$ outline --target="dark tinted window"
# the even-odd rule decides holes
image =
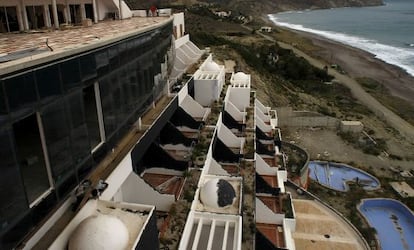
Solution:
[[[61,90],[60,73],[58,65],[52,65],[47,67],[46,67],[35,71],[36,79],[37,84],[40,98],[43,98],[55,95],[57,95],[61,94]]]
[[[13,77],[5,80],[5,84],[6,94],[8,98],[9,107],[12,111],[17,109],[23,106],[26,106],[31,104],[37,100],[37,98],[34,79],[33,72],[29,72],[24,74]]]

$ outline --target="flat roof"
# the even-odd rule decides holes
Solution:
[[[22,58],[0,63],[0,75],[5,74],[49,61],[61,58],[109,44],[136,34],[142,33],[163,25],[169,21],[174,17],[137,17],[121,20],[110,20],[102,21],[89,27],[79,26],[68,26],[67,28],[58,30],[39,30],[22,33],[0,33],[0,58],[15,57],[19,57],[18,53],[23,54]],[[47,40],[50,48],[46,44]]]

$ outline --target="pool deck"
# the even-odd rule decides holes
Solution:
[[[329,250],[333,249],[338,250],[358,250],[367,249],[362,238],[340,217],[335,213],[316,201],[312,200],[305,200],[293,199],[296,215],[296,230],[292,235],[297,249],[306,250],[308,249]]]

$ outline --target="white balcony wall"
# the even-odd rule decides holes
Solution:
[[[245,123],[246,112],[241,112],[232,102],[228,101],[225,102],[224,110],[228,113],[237,121],[241,123]]]
[[[229,176],[230,176],[222,167],[210,154],[208,158],[206,159],[205,163],[204,168],[206,168],[206,174],[210,175]]]
[[[245,111],[246,108],[250,106],[250,84],[249,86],[245,86],[237,87],[229,86],[229,91],[227,92],[228,96],[228,98],[234,105],[240,111]]]
[[[263,159],[259,154],[255,153],[256,167],[256,172],[260,175],[275,175],[276,177],[278,169],[274,167],[270,167]]]
[[[255,115],[260,118],[263,122],[268,123],[270,123],[270,116],[266,114],[263,113],[261,109],[259,109],[256,105],[255,111]]]
[[[230,148],[238,148],[242,149],[243,147],[245,138],[238,137],[233,134],[231,130],[226,127],[225,125],[220,122],[221,123],[217,123],[219,127],[218,128],[218,138],[221,139],[226,146]]]
[[[266,124],[265,123],[259,116],[255,116],[255,121],[256,125],[262,132],[267,133],[272,132],[272,127],[270,125]]]
[[[146,204],[152,204],[156,206],[158,210],[165,211],[169,211],[170,207],[175,201],[175,196],[173,195],[162,194],[156,191],[132,171],[132,162],[130,153],[128,153],[124,159],[120,163],[117,167],[105,181],[108,185],[107,189],[102,194],[100,198],[103,200],[110,200],[133,203]],[[140,189],[140,193],[136,191]]]
[[[267,107],[262,104],[258,99],[255,99],[255,104],[256,108],[260,109],[264,115],[265,113],[267,116],[270,112],[270,107]]]
[[[271,110],[271,120],[270,122],[273,129],[277,128],[278,126],[278,120],[277,111],[275,110]]]
[[[189,36],[190,35],[186,35],[184,36],[183,36],[179,38],[178,37],[175,41],[175,49],[179,48],[183,45],[190,41]]]
[[[182,108],[190,115],[194,118],[198,118],[204,121],[207,117],[210,112],[210,108],[205,108],[203,107],[190,96],[188,95],[187,94],[181,102],[179,97],[179,106]]]
[[[273,224],[282,225],[284,220],[285,216],[284,214],[279,214],[275,213],[268,207],[258,198],[256,198],[256,223],[260,223]]]
[[[162,194],[157,191],[150,186],[141,178],[134,173],[132,173],[118,191],[115,197],[114,201],[120,201],[132,203],[147,204],[151,204],[156,206],[157,210],[164,211],[170,211],[171,205],[175,203],[175,196],[168,194]],[[139,192],[136,191],[139,190]]]
[[[284,237],[285,241],[286,249],[293,250],[295,250],[295,243],[291,233],[295,231],[295,223],[294,219],[291,219],[285,218],[283,222],[284,233]]]

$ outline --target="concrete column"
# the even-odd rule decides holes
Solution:
[[[24,1],[25,0],[22,0],[21,3],[21,7],[23,22],[24,30],[29,30],[29,25],[27,13],[26,8]]]
[[[67,21],[68,23],[72,23],[70,12],[70,6],[67,0],[64,2],[66,2],[66,6],[65,10],[66,10],[65,12],[67,17]]]
[[[52,0],[52,8],[54,23],[55,28],[58,29],[59,27],[59,23],[57,9],[57,5],[56,0]]]
[[[122,0],[119,0],[119,19],[122,20],[123,19],[122,14]]]
[[[93,19],[94,23],[98,23],[98,17],[97,6],[97,2],[96,0],[92,0],[93,8]]]
[[[24,20],[23,22],[22,12],[21,3],[19,2],[16,6],[17,18],[19,27],[19,31],[24,31]]]
[[[50,5],[47,4],[43,5],[44,19],[45,26],[49,28],[51,27],[51,20],[50,15],[49,6]]]
[[[86,14],[85,5],[86,4],[82,3],[81,2],[80,7],[81,21],[86,19]]]

